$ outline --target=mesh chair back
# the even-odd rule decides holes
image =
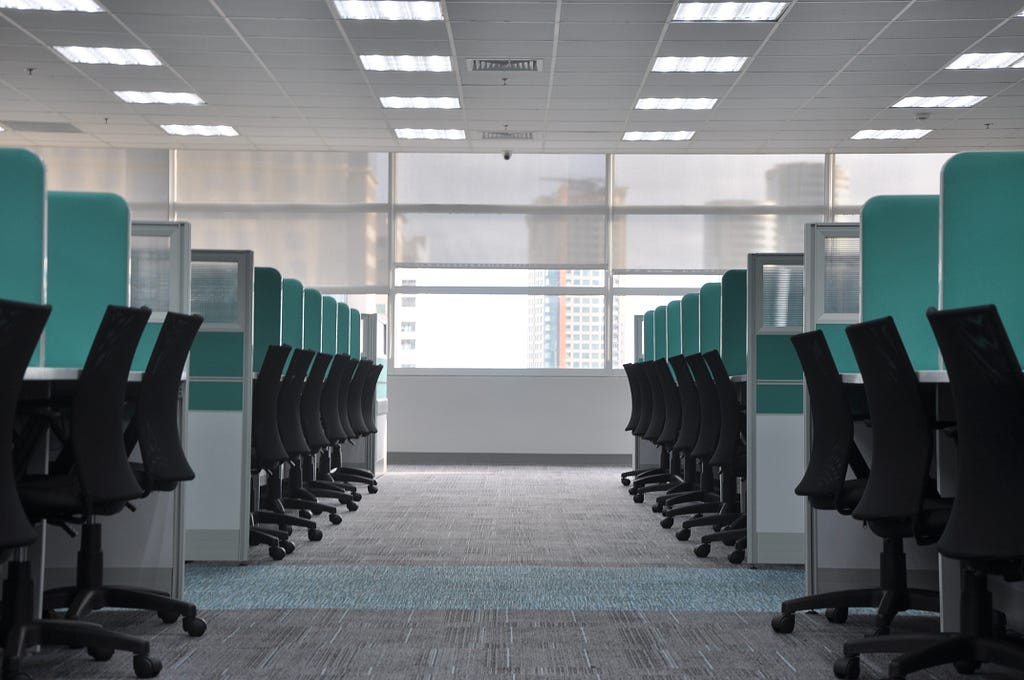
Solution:
[[[640,418],[641,412],[641,406],[640,385],[636,376],[637,372],[636,364],[628,363],[623,365],[630,391],[631,405],[630,415],[625,430],[631,432],[635,429]]]
[[[661,360],[653,360],[642,363],[642,367],[646,376],[651,406],[651,416],[646,428],[642,433],[642,438],[654,443],[660,435],[664,426],[666,412],[664,394],[658,376],[657,363]]]
[[[683,354],[669,357],[669,362],[675,373],[681,413],[678,437],[672,446],[672,450],[688,454],[693,450],[699,434],[701,414],[699,401],[693,376]]]
[[[696,442],[691,455],[700,460],[709,460],[714,454],[717,447],[721,426],[721,416],[716,389],[704,358],[701,354],[696,353],[686,357],[686,362],[694,379],[695,386],[700,406],[700,425]]]
[[[349,419],[349,395],[352,389],[352,385],[358,365],[358,361],[345,353],[337,358],[335,363],[341,362],[339,370],[341,375],[338,387],[337,397],[338,401],[338,418],[344,433],[343,439],[350,440],[358,437]]]
[[[377,433],[376,422],[376,389],[379,377],[383,370],[383,365],[379,364],[372,364],[369,370],[362,389],[361,402],[363,421],[367,428],[367,434],[373,434]]]
[[[664,407],[664,422],[661,432],[656,439],[656,445],[671,447],[678,438],[681,419],[681,408],[677,384],[673,378],[668,362],[663,359],[655,361],[655,367]]]
[[[303,433],[301,411],[301,399],[306,377],[315,354],[313,350],[295,349],[281,384],[277,406],[278,426],[282,442],[288,454],[292,456],[310,453],[312,450]]]
[[[151,312],[148,308],[108,306],[97,331],[76,385],[71,414],[71,443],[86,510],[91,513],[94,503],[116,503],[138,498],[144,495],[129,464],[124,442],[125,396],[132,360]]]
[[[324,388],[324,381],[332,356],[325,353],[317,353],[314,359],[301,394],[300,405],[302,430],[305,438],[311,449],[321,449],[329,446],[330,442],[324,430],[321,415],[321,399]]]
[[[892,316],[848,326],[846,332],[863,378],[865,394],[871,416],[872,448],[871,472],[861,498],[852,515],[861,520],[911,520],[920,512],[921,504],[928,481],[932,454],[933,433],[918,379]]]
[[[651,389],[647,371],[644,366],[651,361],[646,361],[635,364],[635,377],[640,391],[641,407],[641,411],[636,425],[633,430],[633,434],[642,438],[645,434],[651,421],[653,414],[653,402]]]
[[[0,433],[5,433],[0,439],[0,550],[28,545],[36,541],[36,534],[21,505],[16,486],[14,463],[12,457],[12,438],[17,404],[24,374],[51,310],[50,306],[0,300]]]
[[[347,438],[339,416],[339,392],[343,377],[344,362],[341,355],[335,355],[332,361],[321,391],[320,410],[322,425],[327,438],[332,442],[337,443]]]
[[[180,482],[194,479],[195,475],[183,451],[178,424],[178,397],[182,373],[191,347],[203,321],[201,316],[167,312],[143,376],[134,420],[132,428],[138,437],[144,472],[142,481],[145,491],[171,490]]]
[[[259,373],[254,382],[252,396],[252,448],[251,465],[254,470],[270,469],[287,461],[289,457],[282,443],[278,422],[278,399],[281,386],[281,375],[292,347],[286,345],[268,345]]]
[[[703,354],[705,362],[714,380],[718,406],[720,415],[720,432],[715,452],[709,463],[718,466],[737,466],[741,461],[741,456],[744,450],[743,443],[744,422],[741,408],[734,385],[721,357],[717,349]]]
[[[364,386],[373,363],[368,360],[359,360],[355,370],[348,394],[347,403],[348,420],[353,432],[356,437],[364,436],[369,431],[363,417],[362,399]]]
[[[811,498],[814,507],[834,507],[840,494],[855,447],[853,439],[853,421],[841,378],[824,335],[821,331],[815,330],[790,337],[804,373],[812,427],[810,452],[807,468],[794,493]]]
[[[960,559],[1020,559],[1024,554],[1024,523],[1018,521],[1024,511],[1024,441],[1021,435],[1020,421],[1024,408],[1024,374],[995,306],[987,306],[928,312],[928,318],[936,338],[949,376],[958,430],[956,494],[949,521],[937,545],[941,554]]]

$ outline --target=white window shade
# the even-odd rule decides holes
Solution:
[[[191,311],[204,317],[204,323],[210,325],[225,324],[235,326],[241,325],[242,310],[239,304],[241,297],[239,286],[239,266],[237,262],[231,261],[216,262],[194,261],[191,267]]]
[[[131,264],[130,303],[134,306],[147,306],[155,313],[165,312],[171,309],[171,284],[172,280],[171,263],[172,238],[167,236],[143,235],[133,234],[131,238]]]
[[[860,238],[829,236],[824,238],[823,246],[824,250],[824,313],[829,314],[858,316],[860,307],[860,273],[861,255]]]
[[[803,323],[804,270],[802,265],[789,265],[767,264],[763,266],[762,293],[762,315],[760,327],[764,329],[802,329]]]

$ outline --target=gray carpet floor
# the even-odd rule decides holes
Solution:
[[[801,569],[753,569],[728,565],[720,547],[705,561],[692,556],[693,542],[681,543],[660,526],[648,506],[631,503],[613,468],[395,467],[381,482],[381,490],[336,527],[324,524],[325,539],[317,544],[298,538],[296,551],[281,562],[270,562],[265,549],[252,548],[250,566],[191,564],[186,571],[186,590],[210,625],[205,636],[194,639],[150,614],[121,611],[97,612],[93,621],[151,639],[153,654],[165,664],[160,678],[381,678],[388,680],[588,678],[598,680],[641,680],[649,678],[828,678],[843,641],[868,634],[873,624],[869,613],[853,613],[845,626],[828,624],[821,615],[800,614],[793,635],[776,635],[768,624],[778,600],[802,592]],[[24,668],[36,678],[132,678],[130,656],[119,654],[106,663],[93,662],[80,650],[48,650],[27,660]],[[865,656],[861,678],[885,678],[886,657]],[[910,631],[935,627],[935,617],[904,617],[894,629]],[[942,679],[962,677],[950,668],[911,676]],[[973,677],[992,679],[1018,677],[991,668]]]

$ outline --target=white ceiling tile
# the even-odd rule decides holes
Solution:
[[[906,13],[900,18],[906,20],[970,19],[997,18],[1008,18],[1022,10],[1019,0],[928,0],[924,2],[911,3]]]
[[[246,38],[262,37],[283,38],[327,38],[341,40],[341,34],[337,22],[332,19],[309,20],[305,19],[236,19],[231,22]]]
[[[782,23],[811,22],[840,22],[889,21],[896,17],[899,12],[909,5],[913,4],[915,0],[878,0],[861,2],[857,1],[828,1],[800,0],[791,4],[782,17]]]
[[[279,0],[217,0],[217,4],[229,18],[240,18],[244,17],[282,19],[294,18],[307,19],[328,19],[333,17],[325,0],[288,0],[283,2]]]

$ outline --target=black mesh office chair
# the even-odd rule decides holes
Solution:
[[[33,523],[45,521],[65,526],[72,523],[82,524],[98,551],[100,532],[95,516],[114,514],[124,509],[129,501],[142,497],[143,493],[129,465],[123,439],[123,421],[126,389],[132,360],[150,313],[150,309],[109,306],[105,312],[76,385],[70,411],[61,414],[59,432],[68,466],[65,471],[49,475],[26,475],[16,482],[24,512]],[[8,620],[4,664],[5,678],[28,677],[19,671],[20,659],[28,648],[41,644],[62,644],[87,647],[88,654],[99,661],[109,659],[117,649],[134,653],[133,666],[137,677],[155,677],[161,670],[160,661],[149,657],[149,642],[135,637],[108,632],[95,625],[70,621],[31,621],[31,592],[29,564],[21,558],[7,566],[9,575],[4,594],[4,618]],[[91,559],[93,552],[84,544],[79,558]],[[51,604],[44,595],[44,609],[52,609]]]
[[[1024,455],[1019,422],[1024,409],[1024,374],[994,305],[937,311],[931,308],[927,313],[949,376],[957,427],[957,474],[954,504],[937,546],[940,554],[961,562],[960,633],[889,637],[884,648],[872,651],[907,652],[889,663],[889,677],[898,680],[915,671],[951,662],[960,673],[972,673],[983,663],[990,662],[1024,672],[1024,641],[1007,638],[993,623],[1002,620],[994,611],[988,581],[989,575],[1016,582],[1024,578],[1024,524],[1017,520],[1024,512]]]
[[[178,424],[178,396],[182,375],[189,351],[203,320],[201,316],[168,312],[162,325],[141,382],[134,415],[124,435],[124,450],[132,451],[139,445],[142,462],[129,464],[145,496],[154,491],[173,491],[179,483],[195,478],[182,448]],[[196,638],[206,631],[206,622],[197,616],[196,606],[190,602],[173,598],[167,593],[143,589],[106,585],[103,581],[103,558],[99,524],[85,523],[82,527],[81,548],[78,556],[76,582],[74,586],[49,590],[45,593],[44,604],[47,610],[67,608],[67,618],[78,619],[104,606],[155,611],[165,623],[173,623],[180,615],[184,631]]]
[[[331,444],[328,456],[329,464],[318,467],[318,477],[326,481],[341,482],[347,485],[342,487],[351,493],[354,501],[361,501],[361,495],[356,490],[355,484],[365,484],[368,492],[372,494],[378,491],[376,479],[371,471],[343,465],[342,456],[342,445],[355,436],[347,422],[347,395],[356,363],[348,354],[334,356],[321,395],[321,403],[320,408],[323,428]],[[344,392],[345,399],[341,400]]]
[[[331,446],[331,441],[325,431],[321,404],[327,372],[333,358],[329,353],[317,353],[303,387],[300,400],[300,417],[303,436],[311,453],[302,469],[302,490],[307,499],[314,500],[318,497],[331,497],[346,505],[348,510],[353,511],[359,509],[353,494],[354,488],[319,476],[319,463]]]
[[[658,447],[664,465],[667,460],[667,468],[662,473],[638,478],[634,484],[634,500],[641,503],[644,494],[653,491],[666,491],[679,486],[683,481],[679,455],[673,446],[678,438],[682,419],[681,406],[678,387],[667,359],[660,359],[651,362],[652,372],[656,382],[655,387],[658,397],[655,401],[663,412],[661,429],[649,440]]]
[[[639,367],[644,376],[643,382],[646,386],[648,397],[640,423],[634,432],[640,438],[659,447],[659,462],[656,467],[635,477],[628,491],[635,503],[642,503],[644,499],[644,489],[649,485],[661,485],[674,482],[671,466],[671,451],[658,443],[664,430],[668,414],[665,389],[659,376],[660,364],[664,364],[664,358],[642,362]]]
[[[809,458],[806,470],[795,490],[796,495],[805,496],[812,508],[819,510],[834,510],[844,515],[851,514],[859,501],[867,484],[868,469],[854,441],[854,417],[841,379],[823,332],[816,330],[792,336],[791,340],[804,373],[812,430]],[[781,613],[771,620],[772,629],[780,633],[791,633],[795,624],[794,612],[825,607],[828,620],[837,623],[845,622],[850,606],[876,607],[878,603],[859,590],[822,593],[788,600],[781,604]],[[851,469],[856,477],[847,481],[847,474]]]
[[[362,387],[361,400],[361,405],[364,425],[366,426],[365,436],[378,433],[376,425],[376,397],[379,378],[382,373],[384,368],[382,364],[372,364]]]
[[[679,482],[665,491],[663,495],[657,496],[651,511],[659,515],[664,509],[664,505],[670,496],[696,489],[699,481],[696,470],[696,459],[691,455],[697,442],[700,425],[700,405],[693,377],[684,355],[675,355],[667,359],[675,377],[680,413],[678,433],[677,437],[670,447],[672,455],[676,457],[674,464],[678,466]],[[663,520],[670,527],[673,520],[667,518]]]

